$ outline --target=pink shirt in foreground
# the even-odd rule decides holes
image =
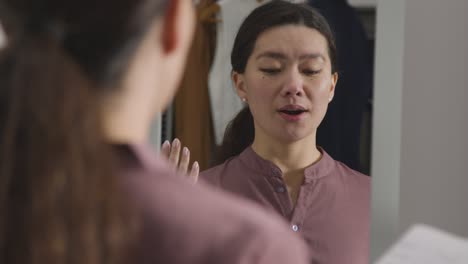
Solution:
[[[156,156],[148,146],[117,146],[116,151],[120,161],[124,187],[128,192],[130,203],[141,215],[141,236],[135,248],[133,263],[202,264],[303,264],[310,263],[306,247],[288,228],[284,220],[251,203],[215,190],[203,184],[192,185],[181,176],[176,174],[166,161]]]

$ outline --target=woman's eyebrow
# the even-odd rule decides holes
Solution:
[[[267,52],[263,52],[256,56],[256,59],[265,58],[263,57],[281,60],[283,60],[287,59],[287,56],[284,54],[280,52],[270,51],[265,51]],[[320,59],[325,60],[325,56],[323,54],[319,53],[308,53],[300,56],[299,57],[300,60],[309,59]]]
[[[256,56],[256,58],[257,60],[264,57],[270,58],[274,59],[283,60],[287,59],[287,56],[284,54],[280,52],[268,51],[264,52],[263,52]]]

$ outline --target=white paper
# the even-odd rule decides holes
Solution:
[[[391,247],[387,253],[374,264],[460,264],[468,264],[468,240],[462,238],[426,225],[416,225],[409,230],[395,245]]]

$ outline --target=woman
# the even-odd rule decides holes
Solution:
[[[224,189],[252,200],[278,213],[290,221],[293,230],[302,234],[319,263],[339,264],[352,263],[359,264],[368,263],[370,184],[369,177],[361,174],[334,160],[323,149],[316,145],[317,130],[326,112],[328,104],[333,98],[338,76],[335,66],[336,60],[336,50],[332,33],[325,19],[316,11],[304,5],[293,4],[283,1],[273,1],[256,9],[245,19],[237,34],[231,56],[232,68],[232,79],[238,95],[247,106],[236,116],[227,129],[218,159],[219,165],[200,174],[200,178]]]
[[[0,3],[0,17],[8,32],[8,45],[0,55],[0,263],[85,263],[89,264],[114,263],[306,263],[306,254],[302,244],[279,220],[251,205],[203,186],[194,186],[176,177],[165,161],[157,157],[146,145],[149,128],[155,114],[162,111],[173,95],[179,81],[192,36],[194,15],[191,1],[183,0],[62,0],[5,0]]]

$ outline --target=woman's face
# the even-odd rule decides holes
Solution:
[[[315,137],[317,128],[323,119],[333,95],[338,75],[332,73],[327,41],[323,35],[314,29],[299,25],[286,25],[273,28],[264,32],[258,37],[253,51],[248,60],[244,74],[233,73],[233,80],[239,96],[247,101],[254,118],[256,138],[260,136],[267,136],[284,143],[291,143],[309,137]]]

